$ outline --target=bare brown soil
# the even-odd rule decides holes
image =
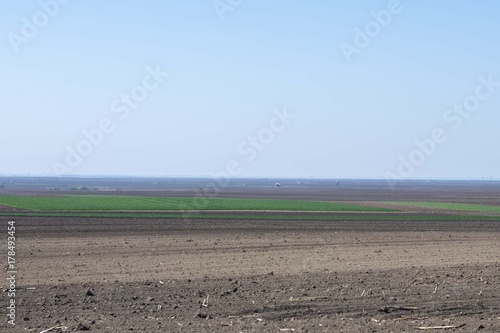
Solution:
[[[126,219],[2,217],[4,224],[14,218],[17,228],[17,324],[14,328],[4,320],[0,323],[0,332],[39,332],[50,327],[62,326],[50,332],[89,330],[99,332],[420,332],[419,327],[450,326],[450,332],[500,332],[500,221],[398,221],[323,221],[223,220]],[[494,204],[500,195],[488,188],[485,202],[480,201],[480,194],[474,194],[473,202]],[[353,194],[350,201],[363,201],[366,195],[361,192],[358,199]],[[7,299],[5,290],[1,295],[2,309]],[[461,197],[461,192],[449,192],[448,197]],[[1,279],[0,288],[7,288],[6,279]],[[426,332],[443,332],[442,328]],[[0,244],[5,249],[5,236]],[[424,196],[415,189],[416,196]],[[413,197],[407,192],[401,196]]]

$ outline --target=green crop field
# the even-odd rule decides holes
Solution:
[[[500,213],[500,206],[495,206],[474,204],[456,203],[434,202],[392,202],[397,204],[417,207],[430,208],[451,210],[468,211],[474,212],[495,213]]]
[[[163,210],[168,211],[197,210],[222,210],[227,211],[248,210],[255,211],[259,210],[270,211],[297,211],[360,212],[382,212],[393,211],[388,209],[340,203],[315,201],[295,200],[241,199],[215,198],[183,198],[161,197],[115,196],[105,196],[70,195],[66,196],[0,196],[0,205],[35,211],[156,211]]]

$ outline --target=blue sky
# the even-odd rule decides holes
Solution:
[[[0,134],[0,174],[37,175],[71,174],[75,175],[208,176],[225,172],[235,177],[388,178],[500,178],[499,122],[500,116],[500,67],[500,3],[493,1],[468,2],[444,1],[296,1],[231,0],[223,1],[151,1],[46,0],[3,2],[0,6],[0,94],[2,101],[2,130]],[[123,101],[123,95],[132,95],[133,90],[144,93],[133,108]],[[467,102],[472,110],[459,114],[448,109]],[[357,52],[345,57],[345,45],[355,48]],[[168,74],[156,81],[151,75],[154,71]],[[110,127],[105,134],[99,126],[103,121]],[[369,45],[359,44],[359,30]],[[441,130],[441,141],[432,136],[435,130]],[[279,119],[276,114],[288,114],[290,119]],[[84,131],[96,134],[91,141]],[[479,88],[481,99],[474,97]]]

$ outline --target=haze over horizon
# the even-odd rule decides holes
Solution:
[[[57,0],[21,1],[0,4],[0,44],[2,115],[0,175],[83,175],[203,177],[225,173],[232,177],[398,179],[500,179],[499,125],[500,121],[500,4],[492,1],[458,3],[453,1],[365,0],[349,3],[320,0],[304,3],[218,0],[189,2],[135,1],[114,2]]]

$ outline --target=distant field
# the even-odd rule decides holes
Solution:
[[[0,205],[35,211],[58,211],[62,212],[81,211],[151,211],[170,210],[174,211],[191,210],[223,210],[232,211],[245,210],[256,211],[260,210],[267,211],[315,211],[338,212],[384,212],[395,211],[389,209],[349,204],[317,201],[295,200],[245,199],[213,198],[183,198],[161,197],[117,196],[98,196],[76,195],[74,196],[0,196]]]
[[[452,210],[466,211],[477,212],[481,212],[496,213],[500,212],[500,206],[481,205],[475,204],[454,203],[434,202],[392,202],[397,204],[417,207],[430,208]]]
[[[297,220],[311,220],[352,221],[356,220],[385,221],[421,221],[500,220],[499,216],[481,216],[466,214],[405,214],[398,210],[335,202],[299,200],[247,199],[225,198],[159,197],[124,196],[90,195],[63,195],[59,196],[0,196],[0,205],[27,211],[6,211],[0,212],[0,216],[32,216],[116,218],[157,218],[224,219]],[[471,204],[430,202],[391,202],[400,205],[470,212],[491,213],[500,213],[500,207],[494,206]],[[326,212],[326,214],[317,214],[313,212]],[[306,212],[303,214],[296,214],[300,211]],[[343,214],[341,213],[360,213],[358,214]],[[198,211],[209,211],[202,214]]]
[[[412,215],[390,214],[378,214],[328,215],[299,215],[290,213],[286,214],[256,214],[248,213],[232,214],[228,212],[222,213],[201,214],[197,213],[189,214],[175,213],[160,213],[116,212],[78,212],[73,212],[0,212],[0,216],[19,217],[58,217],[103,218],[121,218],[146,219],[150,218],[159,219],[190,219],[194,220],[198,219],[211,220],[261,220],[290,221],[298,220],[303,221],[389,221],[399,222],[420,221],[500,221],[500,216],[450,215]]]

